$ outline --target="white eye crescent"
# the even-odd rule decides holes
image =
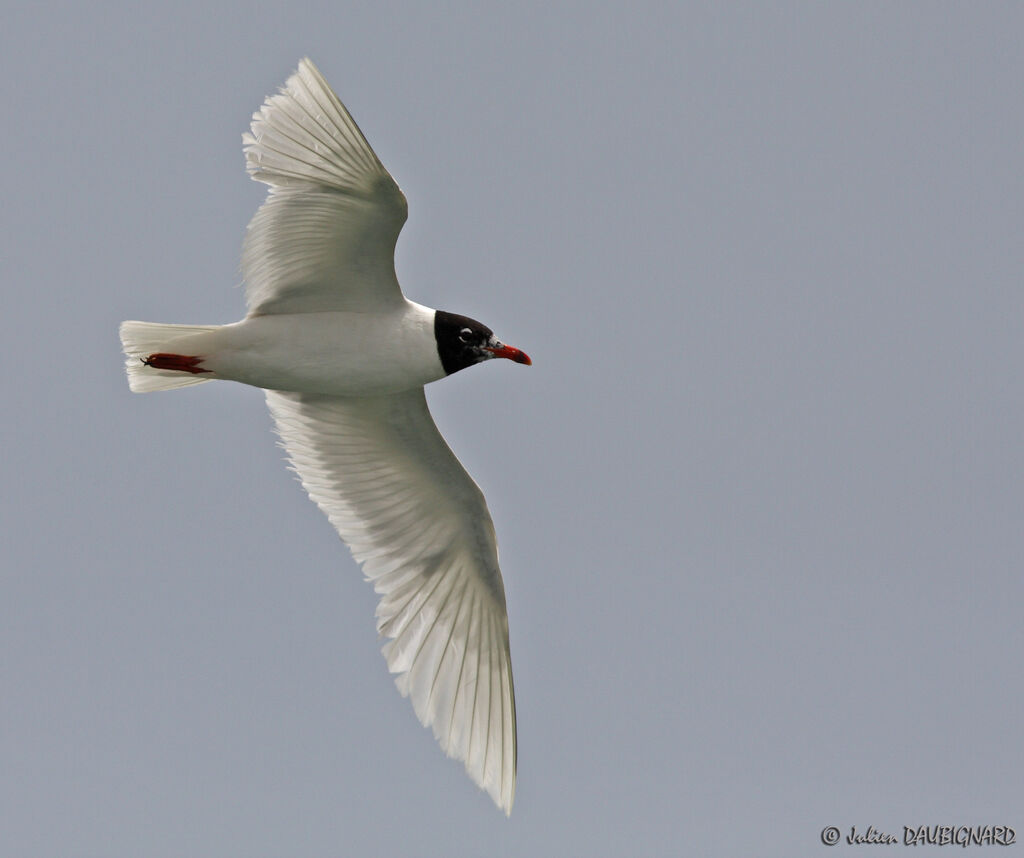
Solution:
[[[469,343],[473,337],[473,333],[471,329],[467,328],[462,328],[459,333],[459,339],[464,343]]]

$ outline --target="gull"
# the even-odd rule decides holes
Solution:
[[[498,340],[490,328],[468,317],[423,306],[404,298],[394,270],[394,248],[407,214],[407,200],[335,93],[309,59],[303,59],[278,94],[267,97],[243,138],[247,169],[252,178],[269,185],[269,195],[248,226],[241,255],[248,315],[239,322],[221,326],[173,325],[126,321],[119,327],[132,392],[164,390],[226,379],[264,389],[277,432],[302,485],[338,531],[380,597],[376,613],[386,661],[400,691],[448,755],[464,763],[467,774],[509,815],[516,783],[516,721],[506,605],[493,524],[483,494],[442,438],[428,410],[423,385],[495,357],[530,365],[527,354]]]

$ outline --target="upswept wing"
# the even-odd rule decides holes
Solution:
[[[279,434],[304,487],[337,529],[381,597],[377,610],[378,630],[392,640],[382,649],[402,695],[410,697],[419,720],[430,727],[445,753],[465,763],[466,771],[507,814],[511,810],[516,778],[516,722],[506,609],[493,526],[483,495],[456,458],[433,423],[422,388],[410,392],[370,398],[349,398],[267,391],[267,400]]]
[[[310,60],[304,58],[278,95],[270,96],[253,118],[251,132],[243,135],[247,169],[254,179],[269,184],[271,193],[249,224],[243,247],[242,264],[249,315],[338,311],[379,311],[404,300],[394,270],[394,247],[408,213],[405,197],[377,157],[349,113]]]

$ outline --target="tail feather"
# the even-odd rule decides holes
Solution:
[[[126,365],[130,389],[134,392],[149,392],[172,389],[200,383],[211,379],[192,372],[162,369],[143,363],[150,355],[176,351],[169,346],[184,338],[217,330],[217,326],[203,326],[164,324],[133,321],[124,321],[119,330],[123,350],[127,358]]]

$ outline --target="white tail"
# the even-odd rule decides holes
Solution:
[[[152,323],[136,321],[124,321],[119,330],[123,350],[127,358],[126,363],[129,385],[133,392],[150,392],[177,388],[209,381],[210,378],[202,375],[154,368],[143,363],[144,359],[155,353],[164,352],[173,352],[172,344],[184,338],[217,330],[217,326],[200,326]]]

